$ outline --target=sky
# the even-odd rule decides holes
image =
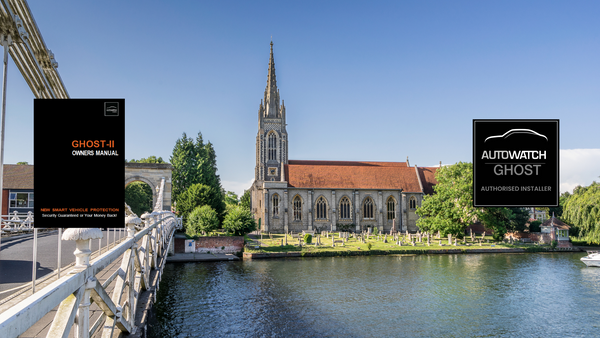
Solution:
[[[126,159],[138,159],[154,155],[169,161],[176,140],[184,134],[195,138],[199,133],[216,148],[218,173],[225,189],[240,194],[251,186],[254,176],[258,108],[266,86],[270,43],[272,38],[278,87],[286,106],[290,159],[305,160],[410,161],[411,165],[430,166],[472,161],[472,119],[560,119],[561,193],[600,178],[600,1],[172,1],[32,1],[28,3],[47,46],[55,55],[59,72],[71,98],[126,98]],[[33,95],[11,59],[8,70],[6,130],[4,163],[33,162]]]

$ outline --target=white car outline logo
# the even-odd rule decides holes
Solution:
[[[547,142],[549,140],[546,136],[534,131],[530,129],[512,129],[501,135],[497,135],[491,136],[485,139],[484,144],[487,140],[495,138],[506,138],[514,134],[528,134],[537,136],[545,138]]]

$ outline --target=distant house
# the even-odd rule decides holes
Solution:
[[[550,240],[557,240],[557,246],[561,248],[564,247],[572,247],[569,237],[569,231],[570,227],[558,219],[553,216],[547,220],[540,226],[542,234],[550,234]]]
[[[20,214],[26,214],[30,211],[33,212],[34,202],[33,168],[33,165],[26,165],[4,164],[3,169],[2,210],[1,214],[6,215],[11,214],[16,211]]]
[[[529,211],[530,217],[530,219],[534,219],[539,221],[542,222],[546,221],[547,218],[546,213],[544,210],[540,210],[535,208],[536,207],[527,207],[529,208],[525,208]]]

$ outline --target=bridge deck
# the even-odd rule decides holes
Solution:
[[[46,336],[55,317],[58,307],[58,306],[48,313],[34,325],[21,335],[19,337],[23,338],[46,337]],[[100,284],[104,283],[114,272],[120,268],[121,262],[123,255],[121,256],[95,276]],[[31,295],[31,288],[28,293],[26,292],[13,299],[0,307],[0,313],[6,309],[19,302]],[[94,302],[90,307],[90,325],[96,322],[102,313],[102,311]],[[56,277],[47,280],[37,285],[36,289],[38,292],[48,285],[55,281]],[[116,280],[115,278],[106,288],[107,294],[112,294]],[[113,335],[114,338],[121,336],[121,332],[116,328]],[[101,336],[103,330],[98,330],[95,335],[91,336],[95,338]],[[74,325],[69,334],[69,337],[75,337]],[[74,268],[71,268],[61,273],[63,276],[67,275]],[[91,260],[95,259],[94,255],[98,256],[98,251],[91,255]],[[138,245],[141,245],[142,240],[138,241]],[[117,244],[123,240],[116,242]]]

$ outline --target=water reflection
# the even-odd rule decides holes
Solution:
[[[320,258],[231,262],[172,264],[166,266],[154,310],[155,318],[150,328],[152,337],[240,336],[288,337],[292,336],[315,337],[426,337],[449,336],[453,337],[578,336],[599,337],[600,269],[586,267],[578,260],[583,254],[561,254],[388,256]]]

